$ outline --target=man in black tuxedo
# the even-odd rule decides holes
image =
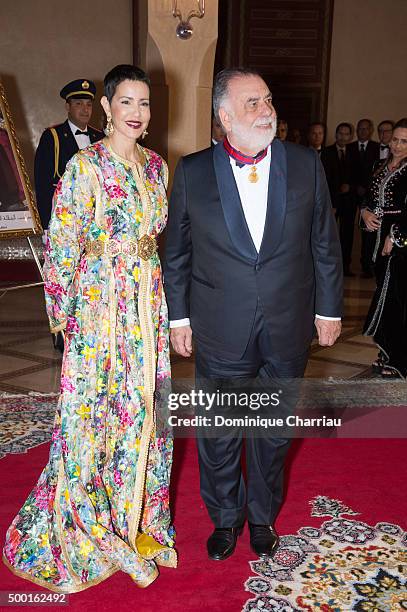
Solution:
[[[339,335],[342,304],[342,269],[340,247],[324,172],[317,153],[313,150],[275,139],[276,117],[269,89],[258,73],[244,69],[230,69],[219,72],[215,80],[213,95],[214,115],[224,127],[227,138],[216,146],[181,158],[176,169],[170,203],[165,266],[165,284],[169,308],[172,344],[176,352],[188,358],[192,352],[192,332],[195,340],[197,379],[303,377],[315,324],[321,345],[332,345]],[[239,531],[247,515],[252,549],[261,557],[270,558],[274,553],[279,540],[273,525],[282,501],[284,461],[289,444],[288,439],[259,437],[246,440],[247,486],[243,479],[240,462],[242,438],[227,436],[198,438],[201,493],[215,528],[207,543],[208,554],[211,559],[224,560],[234,552]]]
[[[380,122],[377,128],[379,138],[380,152],[380,161],[384,161],[388,158],[390,151],[389,147],[392,137],[393,130],[394,126],[394,121],[386,119]]]
[[[348,148],[352,176],[351,181],[352,185],[352,189],[355,195],[356,205],[360,208],[363,204],[365,199],[372,175],[373,166],[380,157],[380,148],[379,143],[371,140],[374,128],[373,123],[370,119],[360,119],[357,125],[357,136],[358,140],[350,144]],[[371,232],[362,231],[361,261],[363,276],[369,278],[373,276],[373,266],[372,259],[375,241],[375,234]]]
[[[51,215],[53,195],[56,187],[65,170],[66,165],[71,158],[78,150],[102,139],[104,135],[103,132],[88,125],[92,112],[94,99],[96,92],[96,87],[93,82],[85,79],[77,79],[64,86],[60,92],[60,96],[64,99],[67,113],[67,120],[63,123],[46,129],[43,133],[36,151],[34,171],[35,177],[35,186],[37,205],[43,228],[47,230]]]
[[[354,276],[350,269],[354,230],[356,208],[355,199],[351,191],[351,170],[349,156],[347,146],[350,142],[352,138],[352,125],[344,122],[339,124],[336,128],[335,134],[336,142],[328,147],[324,148],[321,154],[321,161],[324,167],[331,198],[332,204],[335,210],[335,215],[339,225],[339,231],[342,253],[344,276]]]
[[[219,142],[223,141],[225,135],[222,127],[215,118],[216,117],[212,117],[212,121],[211,126],[212,124],[211,137],[212,145],[214,146]]]
[[[324,146],[326,129],[324,124],[320,122],[314,122],[309,125],[307,139],[308,137],[308,145],[314,149],[321,156]]]
[[[277,138],[282,141],[288,140],[287,139],[288,135],[288,124],[286,120],[280,118],[277,122],[276,138]]]

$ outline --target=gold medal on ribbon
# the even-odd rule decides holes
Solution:
[[[252,166],[249,176],[248,177],[248,178],[251,183],[255,183],[257,182],[259,178],[257,174],[257,169],[255,165]]]

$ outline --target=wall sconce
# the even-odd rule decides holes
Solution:
[[[181,12],[177,7],[177,0],[173,0],[173,17],[179,18],[179,24],[177,25],[176,32],[177,37],[183,40],[187,40],[191,37],[193,33],[193,29],[189,21],[194,17],[196,17],[200,19],[204,17],[205,13],[205,0],[197,0],[198,10],[193,10],[189,12],[187,17],[184,21]]]

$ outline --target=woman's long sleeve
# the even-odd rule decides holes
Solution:
[[[70,290],[85,244],[87,234],[94,207],[94,196],[92,192],[91,172],[93,171],[88,162],[84,161],[79,153],[73,157],[67,165],[66,170],[56,189],[53,200],[53,209],[48,234],[44,268],[46,305],[51,331],[55,333],[66,328]]]

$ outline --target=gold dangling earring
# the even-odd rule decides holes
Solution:
[[[142,139],[146,139],[144,138],[148,135],[148,131],[146,130],[144,130],[141,137]]]
[[[111,116],[108,116],[107,119],[107,123],[105,129],[105,133],[107,137],[112,136],[112,135],[114,131],[114,127]]]

